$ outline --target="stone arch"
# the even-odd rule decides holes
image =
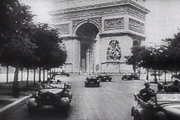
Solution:
[[[79,27],[76,31],[75,35],[81,39],[82,38],[85,40],[91,40],[88,42],[95,40],[97,35],[99,32],[99,30],[94,24],[90,23],[85,23],[80,26]]]
[[[86,23],[90,23],[97,27],[97,28],[100,34],[102,30],[101,23],[101,21],[96,19],[84,19],[86,20],[82,19],[84,20],[76,20],[78,21],[74,22],[73,31],[73,36],[76,36],[76,33],[79,27]]]
[[[75,33],[76,38],[79,42],[80,52],[80,70],[83,72],[93,72],[95,67],[94,68],[94,63],[95,47],[94,47],[96,43],[96,38],[99,32],[99,29],[96,27],[97,26],[89,22],[85,22],[84,24],[81,24],[81,26],[79,26]]]
[[[133,46],[135,46],[139,45],[139,42],[137,41],[133,41]]]

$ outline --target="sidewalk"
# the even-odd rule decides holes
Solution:
[[[25,104],[26,104],[28,98],[30,97],[34,90],[34,88],[26,89],[25,88],[20,90],[20,94],[19,98],[13,98],[12,91],[12,85],[10,84],[2,84],[1,82],[0,87],[0,119],[6,118],[7,115],[11,112],[12,112],[18,108],[24,105]]]

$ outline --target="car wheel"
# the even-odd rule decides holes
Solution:
[[[36,112],[35,110],[37,110],[33,107],[28,107],[28,114],[29,116],[33,116]]]
[[[167,120],[166,114],[162,111],[158,111],[155,116],[156,116],[156,120]]]
[[[132,120],[142,120],[140,116],[141,115],[136,114],[138,115],[134,115],[134,119]]]
[[[63,115],[66,117],[68,117],[70,113],[70,105],[69,105],[63,109]]]
[[[89,86],[87,85],[89,84],[85,83],[85,87]]]

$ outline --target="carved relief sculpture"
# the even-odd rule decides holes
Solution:
[[[145,32],[144,27],[144,23],[142,23],[133,19],[130,18],[129,21],[129,29],[136,32],[144,34],[143,33]]]
[[[110,40],[109,47],[107,49],[107,60],[120,60],[121,56],[121,49],[119,45],[119,42],[116,40],[112,40],[111,42]]]
[[[104,22],[104,30],[106,31],[110,30],[114,30],[117,29],[115,30],[119,29],[123,29],[124,27],[124,18],[114,18],[112,19],[106,19]]]
[[[56,27],[59,31],[59,35],[60,33],[61,35],[64,34],[69,34],[70,32],[69,28],[70,30],[69,23],[65,23],[67,24],[62,24],[56,25]]]

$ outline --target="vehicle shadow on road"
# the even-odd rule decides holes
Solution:
[[[56,120],[57,119],[66,119],[69,117],[65,115],[64,116],[63,110],[50,108],[48,109],[41,109],[37,111],[39,112],[36,112],[33,116],[29,116],[30,120],[42,120],[40,119],[47,120],[51,120],[52,118]],[[71,111],[70,109],[70,113],[71,115]]]

